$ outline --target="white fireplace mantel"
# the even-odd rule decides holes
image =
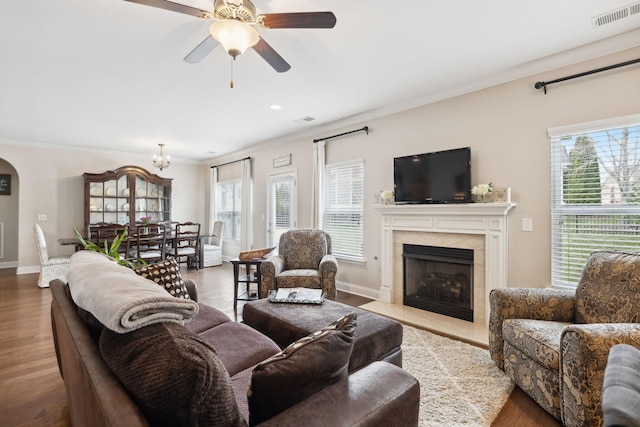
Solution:
[[[394,276],[398,282],[399,275],[394,274],[394,265],[399,265],[394,258],[394,233],[399,231],[477,235],[484,236],[485,261],[484,270],[485,296],[481,299],[488,302],[488,295],[492,288],[507,288],[508,258],[508,215],[517,205],[513,203],[471,203],[466,204],[377,205],[373,208],[382,215],[381,284],[379,295],[380,300],[389,303],[402,304],[402,301],[394,301],[394,287],[403,287],[402,283],[394,283]],[[488,319],[488,304],[484,304],[482,319]]]

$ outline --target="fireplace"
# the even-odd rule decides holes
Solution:
[[[508,216],[517,205],[513,203],[469,203],[471,204],[413,205],[381,205],[374,208],[382,215],[381,222],[382,239],[381,244],[381,282],[379,292],[379,301],[397,305],[400,310],[405,307],[408,311],[427,313],[426,311],[405,306],[403,302],[403,244],[410,244],[454,248],[469,249],[473,251],[473,325],[488,326],[489,311],[488,298],[492,288],[507,288],[508,267]],[[452,318],[444,318],[451,320],[445,324],[466,326],[472,323]],[[443,316],[433,314],[437,318]]]
[[[403,301],[405,305],[473,322],[473,279],[474,251],[469,249],[403,244]]]

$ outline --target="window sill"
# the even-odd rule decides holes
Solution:
[[[345,262],[349,264],[359,265],[364,266],[362,265],[366,265],[366,261],[364,259],[360,258],[352,258],[335,255],[334,255],[339,262]]]

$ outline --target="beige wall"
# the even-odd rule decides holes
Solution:
[[[329,141],[327,145],[327,161],[332,162],[360,158],[365,160],[365,263],[361,265],[341,261],[338,278],[342,288],[375,297],[380,283],[380,217],[371,206],[375,192],[393,187],[393,157],[467,146],[472,148],[472,183],[492,182],[499,187],[512,187],[514,201],[519,203],[509,221],[509,281],[511,286],[546,286],[550,284],[550,151],[546,130],[551,127],[640,113],[640,81],[637,65],[552,86],[547,95],[532,88],[535,81],[552,79],[640,57],[640,47],[630,50],[402,112],[353,124],[347,127],[326,128],[316,135],[272,141],[198,165],[176,162],[158,175],[173,178],[173,219],[207,222],[210,166],[249,156],[253,157],[254,197],[253,214],[254,248],[264,247],[266,240],[265,224],[267,175],[278,170],[272,167],[273,158],[292,154],[292,166],[298,173],[298,227],[311,227],[310,197],[313,139],[369,126],[370,134],[359,133]],[[50,148],[13,141],[0,140],[0,157],[15,169],[20,179],[18,244],[19,272],[36,271],[38,260],[31,228],[39,213],[48,214],[48,220],[41,223],[53,254],[71,253],[71,249],[56,245],[56,238],[72,236],[73,227],[83,227],[83,188],[82,173],[104,171],[131,164],[153,170],[147,158],[101,152]],[[533,232],[521,232],[521,218],[533,218]],[[225,256],[237,256],[237,246],[226,245]]]
[[[208,177],[203,166],[173,161],[171,167],[161,172],[153,168],[149,158],[94,151],[53,148],[13,141],[0,140],[0,158],[15,169],[20,179],[20,190],[18,198],[19,221],[17,225],[18,273],[37,271],[39,264],[32,228],[37,221],[43,229],[51,256],[71,254],[74,248],[59,246],[57,239],[63,237],[73,237],[73,228],[82,229],[84,225],[84,187],[82,174],[86,172],[99,173],[127,165],[140,166],[163,177],[173,178],[172,189],[172,219],[182,221],[190,220],[205,223],[205,190]],[[47,221],[38,221],[39,214],[47,214]]]
[[[509,219],[509,286],[529,286],[542,287],[550,285],[550,145],[546,132],[551,127],[640,113],[640,80],[638,68],[633,66],[549,86],[547,95],[532,87],[536,81],[553,79],[637,58],[640,54],[640,47],[615,54],[402,112],[327,131],[301,139],[260,146],[215,159],[214,164],[249,156],[253,157],[254,197],[254,249],[265,246],[266,178],[272,171],[273,158],[292,153],[292,166],[298,170],[298,223],[301,228],[311,226],[310,198],[313,139],[349,131],[367,125],[371,130],[368,136],[362,133],[329,141],[327,145],[327,159],[329,163],[358,158],[365,159],[365,266],[341,261],[338,278],[342,287],[367,295],[375,296],[380,280],[380,217],[371,207],[375,191],[393,188],[393,157],[467,146],[472,148],[472,180],[474,184],[491,182],[498,187],[512,187],[512,199],[519,205]],[[521,232],[521,218],[533,218],[533,232]]]
[[[19,221],[18,216],[19,178],[14,168],[8,163],[0,158],[0,174],[7,175],[11,175],[11,190],[10,195],[0,195],[0,221],[3,225],[3,230],[0,229],[0,268],[12,268],[17,266],[18,254],[18,247],[17,243],[18,237],[18,227]]]

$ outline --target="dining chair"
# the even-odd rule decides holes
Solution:
[[[105,242],[109,247],[114,240],[120,236],[123,232],[129,228],[127,225],[115,224],[109,223],[111,224],[102,224],[98,226],[94,226],[92,231],[92,235],[91,240],[99,246],[104,248]],[[91,229],[91,225],[89,228]]]
[[[182,222],[175,225],[175,232],[172,239],[172,244],[170,248],[169,254],[173,256],[179,263],[187,263],[188,266],[195,266],[196,270],[200,268],[200,224],[192,222]]]
[[[97,232],[99,228],[105,226],[110,225],[110,223],[104,222],[97,222],[99,223],[89,224],[87,227],[86,239],[95,243],[97,243],[97,236],[98,236]]]
[[[209,239],[209,244],[201,244],[201,255],[200,260],[202,268],[203,267],[217,266],[222,265],[222,248],[223,238],[222,240],[224,222],[215,220],[212,234]]]
[[[40,261],[40,272],[38,282],[38,286],[42,288],[49,287],[50,280],[59,279],[66,282],[66,276],[70,261],[70,256],[63,256],[49,257],[46,240],[42,229],[38,224],[34,224],[33,228]]]
[[[127,256],[145,261],[146,263],[151,264],[165,259],[166,255],[167,237],[166,227],[162,224],[144,224],[133,227],[133,231],[127,240]]]

